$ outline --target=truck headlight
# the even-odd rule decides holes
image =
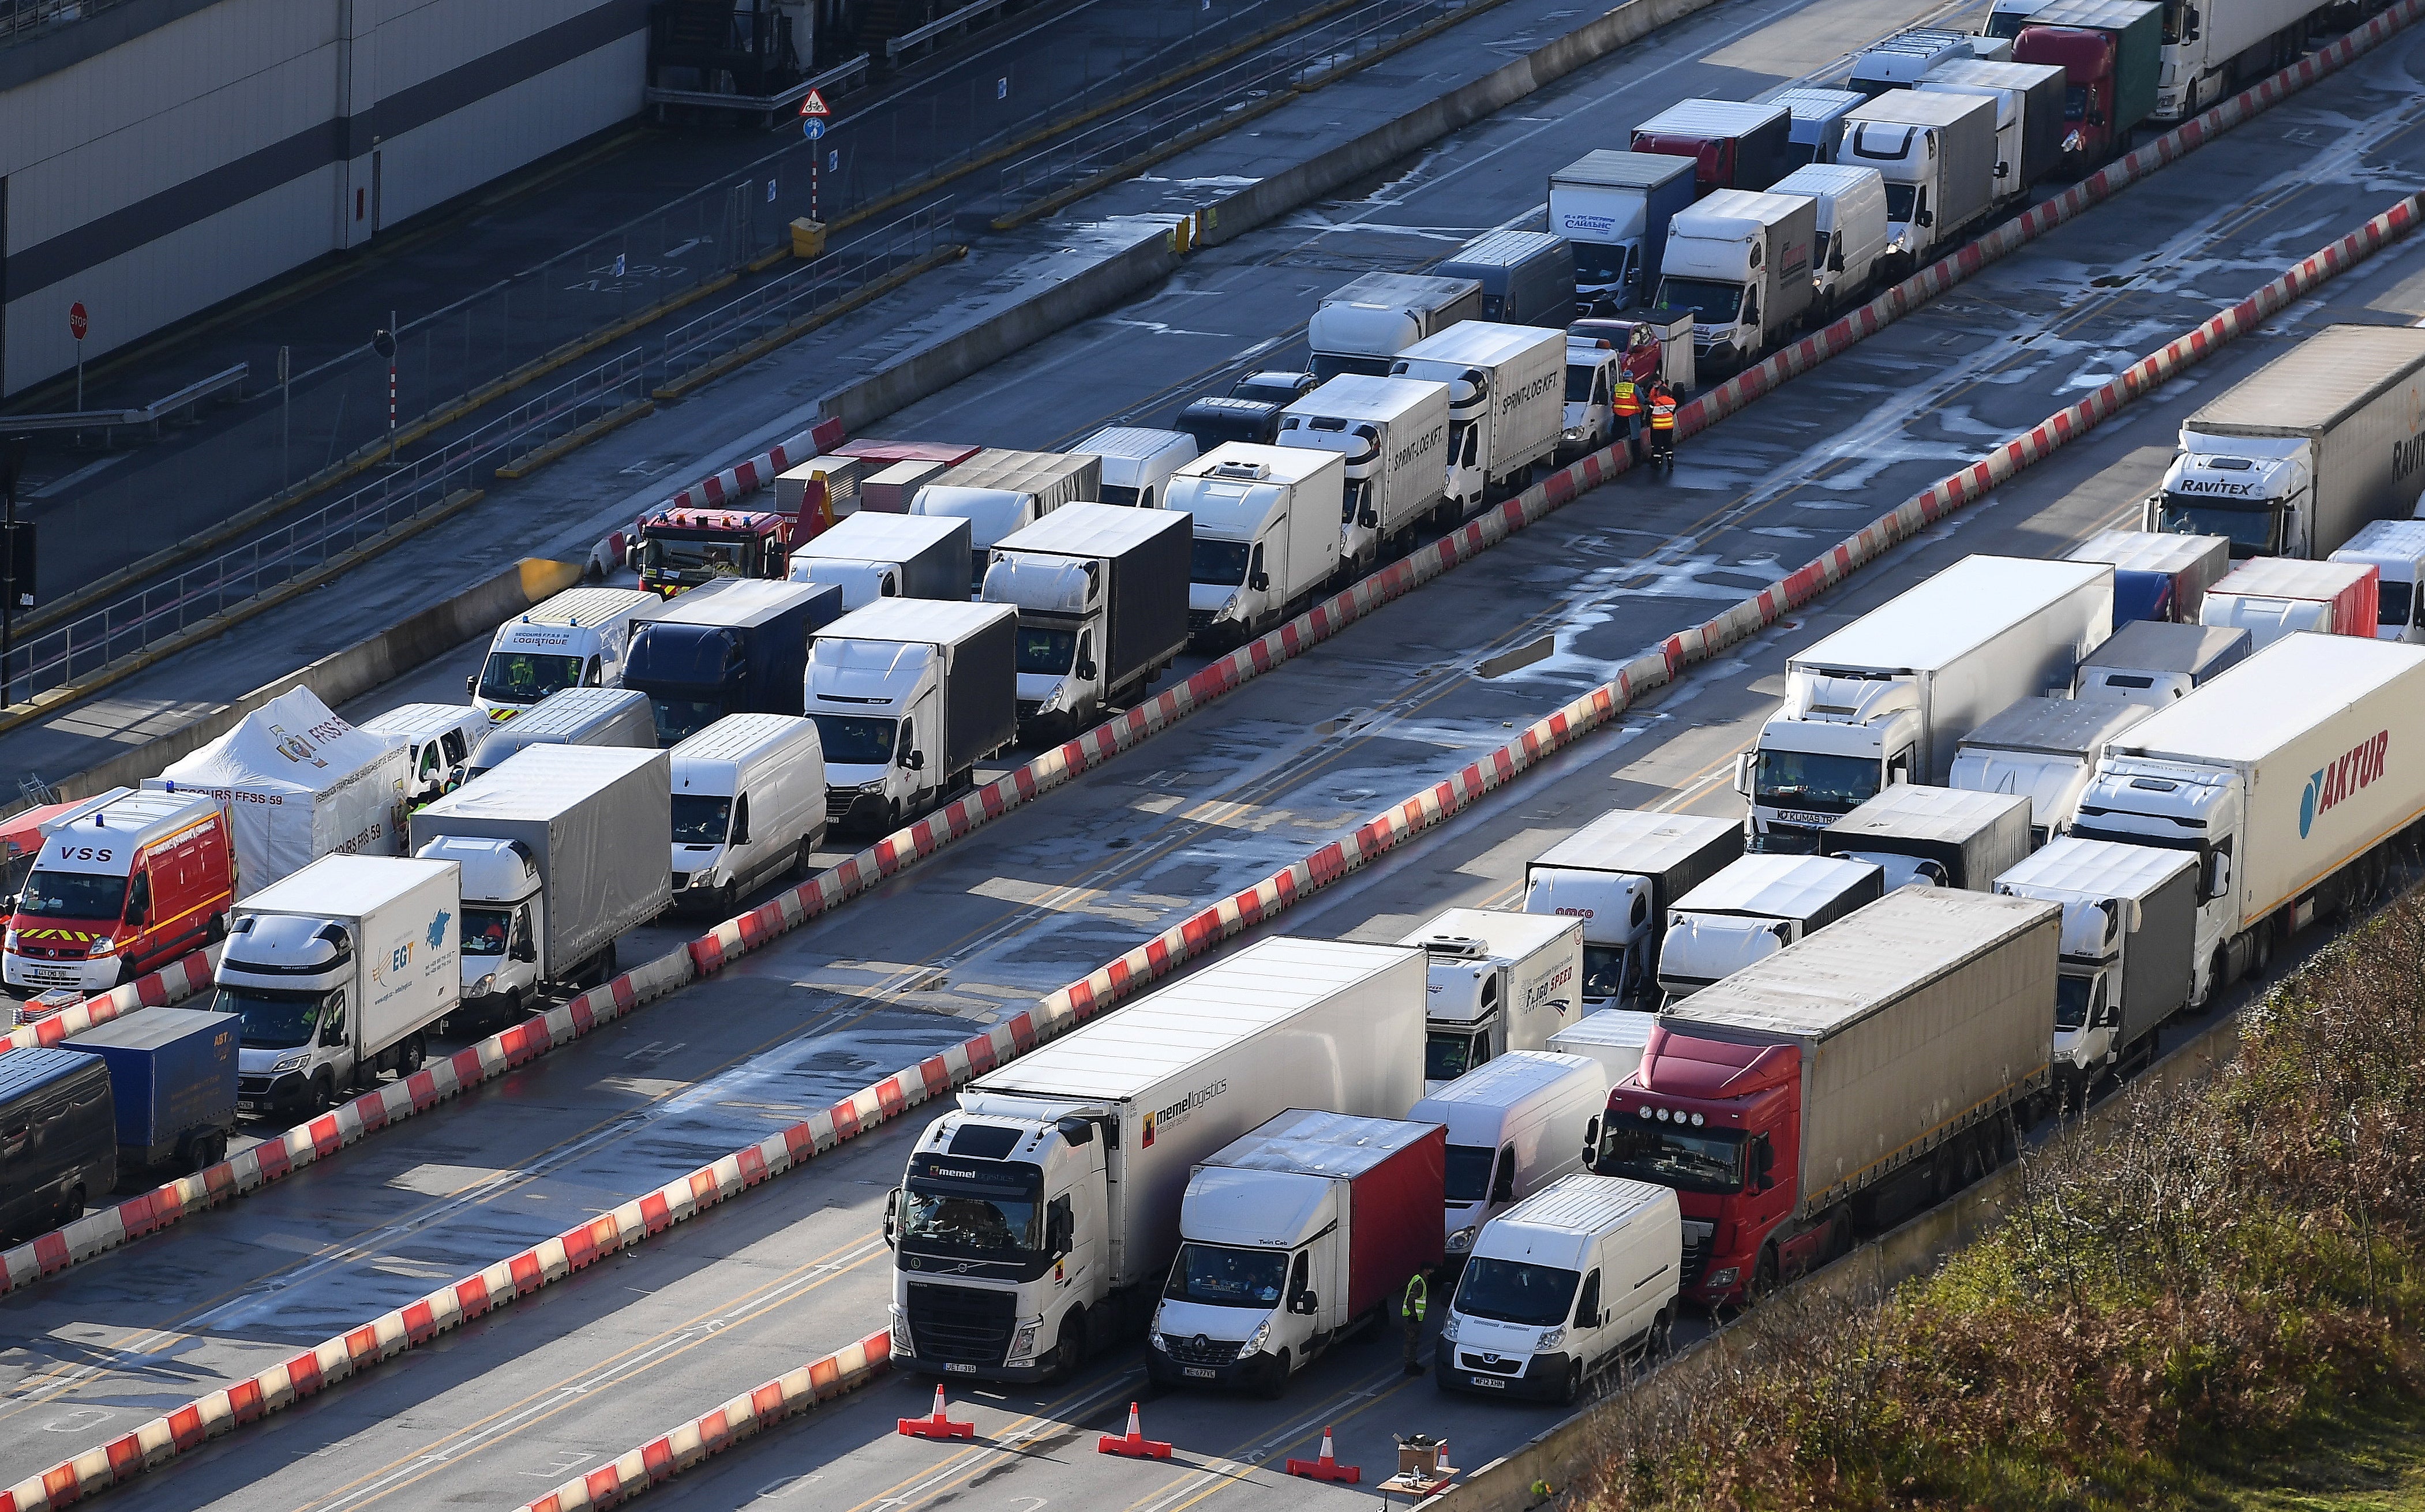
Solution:
[[[118,947],[118,942],[115,938],[104,936],[91,941],[88,955],[95,958],[114,955]]]
[[[303,1069],[309,1057],[307,1053],[296,1053],[280,1057],[270,1069],[273,1075],[297,1071]]]
[[[1563,1343],[1567,1330],[1562,1326],[1543,1329],[1537,1338],[1534,1345],[1537,1350],[1546,1351],[1557,1349]]]
[[[1577,426],[1566,427],[1563,432],[1563,440],[1569,442],[1576,442],[1583,439],[1584,433],[1583,427]]]
[[[1240,1347],[1238,1356],[1242,1359],[1261,1352],[1268,1342],[1271,1331],[1271,1322],[1267,1317]]]
[[[496,978],[494,972],[483,975],[474,983],[470,995],[476,997],[489,995],[493,989]]]
[[[1478,1226],[1469,1225],[1452,1233],[1446,1241],[1446,1249],[1461,1253],[1469,1251],[1477,1235]]]
[[[913,1340],[905,1313],[899,1307],[890,1309],[890,1327],[891,1352],[894,1358],[914,1358],[915,1354]]]
[[[1158,1305],[1148,1325],[1148,1341],[1150,1348],[1158,1352],[1167,1352],[1167,1345],[1160,1327],[1161,1309]]]
[[[870,796],[880,795],[884,790],[886,783],[880,780],[875,781],[860,783],[855,791],[861,795]]]
[[[1238,604],[1239,595],[1233,592],[1224,602],[1221,611],[1224,615],[1234,613]]]
[[[1726,1267],[1712,1273],[1708,1279],[1708,1285],[1714,1287],[1725,1287],[1733,1285],[1739,1278],[1740,1272],[1739,1267]]]
[[[1457,1313],[1451,1310],[1446,1315],[1442,1323],[1439,1335],[1441,1342],[1453,1343],[1458,1341],[1460,1330],[1460,1321]]]
[[[1006,1362],[1020,1360],[1030,1357],[1035,1353],[1036,1343],[1044,1324],[1041,1316],[1021,1323],[1011,1343],[1005,1358]]]

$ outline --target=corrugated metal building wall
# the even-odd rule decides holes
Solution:
[[[66,371],[75,360],[67,310],[78,300],[90,312],[88,361],[331,250],[361,245],[377,232],[640,111],[646,72],[647,0],[129,0],[0,51],[0,396]]]

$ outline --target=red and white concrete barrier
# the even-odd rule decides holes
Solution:
[[[0,1045],[0,1054],[11,1050],[53,1046],[69,1037],[148,1006],[172,1005],[210,989],[213,971],[204,952],[195,952],[155,972],[34,1021],[14,1027]]]
[[[661,509],[716,507],[747,496],[767,487],[779,474],[814,457],[826,454],[843,441],[843,422],[829,417],[756,455],[676,491],[654,507]],[[611,533],[593,548],[589,567],[600,575],[622,567],[626,546],[636,534],[637,523]]]

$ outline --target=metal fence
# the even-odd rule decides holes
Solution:
[[[10,701],[71,682],[322,566],[440,505],[457,490],[483,487],[500,466],[643,397],[647,362],[642,349],[635,348],[538,394],[470,433],[406,461],[332,504],[264,531],[233,549],[19,643],[1,696]]]
[[[122,4],[125,0],[0,0],[0,47],[13,46],[57,26],[75,23]]]

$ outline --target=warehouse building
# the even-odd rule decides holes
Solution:
[[[377,232],[640,112],[648,70],[649,0],[0,0],[0,398],[70,370],[76,358],[70,306],[86,306],[89,361],[331,251],[364,246]]]

